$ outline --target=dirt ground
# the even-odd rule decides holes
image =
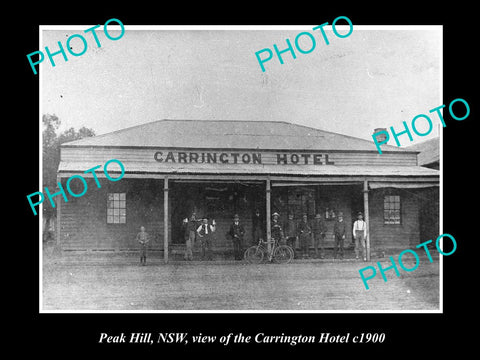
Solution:
[[[400,270],[401,276],[397,277],[393,270],[386,271],[387,283],[383,280],[377,267],[377,276],[368,282],[370,289],[366,290],[359,274],[359,269],[380,261],[384,267],[390,266],[387,258],[373,259],[369,262],[350,260],[295,260],[288,264],[261,264],[255,265],[226,260],[204,262],[200,261],[186,262],[180,260],[164,264],[160,255],[149,256],[147,266],[140,266],[137,254],[57,255],[44,252],[43,265],[43,302],[41,310],[61,310],[65,311],[86,310],[281,310],[351,310],[355,311],[400,310],[438,310],[440,301],[439,286],[439,259],[434,257],[434,262],[430,263],[426,257],[420,257],[420,263],[417,269],[411,272]],[[414,267],[407,260],[405,266]]]

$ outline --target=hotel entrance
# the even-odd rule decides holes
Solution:
[[[231,240],[226,238],[234,214],[238,214],[246,231],[245,242],[249,243],[252,236],[252,218],[257,208],[263,215],[265,211],[265,186],[263,182],[245,182],[237,181],[223,182],[175,180],[170,182],[170,201],[171,217],[170,221],[171,231],[171,244],[185,244],[185,231],[182,225],[185,218],[189,218],[194,211],[198,220],[207,217],[211,220],[215,219],[216,227],[213,246],[214,250],[227,250],[232,247]]]
[[[307,214],[308,221],[312,222],[316,214],[320,214],[327,227],[327,231],[325,240],[327,247],[333,247],[334,242],[333,231],[334,222],[337,218],[339,213],[342,212],[344,220],[347,223],[346,246],[352,237],[352,228],[358,211],[364,211],[363,194],[362,190],[363,188],[363,183],[339,183],[335,184],[331,183],[320,184],[298,183],[290,183],[272,182],[272,197],[271,202],[272,212],[279,212],[282,225],[287,222],[288,214],[293,214],[295,220],[299,222],[302,218],[303,214]]]

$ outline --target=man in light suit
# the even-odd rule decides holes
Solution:
[[[363,260],[366,261],[366,252],[365,241],[367,234],[366,223],[363,219],[363,215],[360,211],[357,216],[358,221],[357,219],[354,223],[353,228],[353,233],[355,240],[355,251],[356,259],[359,259],[359,255],[360,251],[362,252]]]

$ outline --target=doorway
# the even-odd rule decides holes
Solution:
[[[257,207],[263,214],[265,210],[265,185],[261,182],[242,182],[238,181],[224,182],[197,181],[197,182],[178,181],[171,184],[170,208],[171,212],[170,223],[172,244],[184,244],[184,234],[183,219],[191,217],[192,211],[196,213],[197,220],[207,217],[211,220],[215,219],[217,229],[214,236],[214,248],[229,248],[231,241],[225,235],[231,224],[234,214],[238,214],[246,230],[246,238],[251,237],[251,224],[253,215]]]

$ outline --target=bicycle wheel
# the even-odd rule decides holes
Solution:
[[[244,256],[245,260],[250,263],[257,263],[257,264],[262,262],[264,256],[264,252],[262,248],[259,246],[251,246],[245,251]]]
[[[276,263],[288,263],[292,260],[293,256],[293,252],[291,248],[289,246],[285,245],[280,245],[275,249],[274,253],[273,258]]]

